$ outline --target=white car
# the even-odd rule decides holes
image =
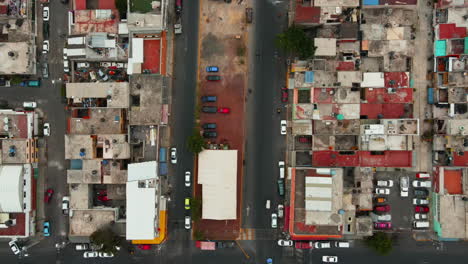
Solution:
[[[391,215],[389,214],[385,214],[383,215],[377,215],[376,217],[377,221],[380,221],[387,222],[391,221]]]
[[[185,185],[186,187],[190,187],[191,183],[191,173],[190,171],[186,171],[185,174]]]
[[[42,11],[43,17],[43,21],[49,21],[49,8],[48,6],[44,6],[43,9],[43,13]]]
[[[107,258],[114,257],[114,254],[113,253],[99,252],[98,255],[99,253],[99,257],[103,258]]]
[[[16,245],[16,241],[14,240],[10,241],[8,242],[10,243],[8,243],[11,249],[15,255],[18,255],[21,251],[17,244]]]
[[[281,127],[281,135],[286,135],[287,131],[287,122],[286,120],[282,120],[280,121]]]
[[[50,136],[50,124],[48,123],[44,123],[43,128],[43,135],[46,136]]]
[[[278,217],[276,213],[273,213],[271,216],[271,227],[273,228],[277,228],[277,219]]]
[[[415,219],[418,220],[424,220],[428,219],[428,215],[426,214],[416,213],[415,215]]]
[[[338,257],[336,256],[322,256],[322,261],[326,263],[337,263],[338,261]]]
[[[83,257],[86,258],[95,258],[99,256],[99,253],[95,251],[87,251],[83,253]]]
[[[26,108],[35,108],[37,107],[37,103],[35,102],[23,102],[23,107]]]
[[[427,199],[414,198],[413,201],[413,205],[425,205],[429,204],[429,200]]]
[[[409,191],[409,178],[408,176],[404,176],[400,178],[400,196],[403,197],[408,197]]]
[[[291,240],[285,240],[282,239],[278,240],[278,245],[281,246],[293,246],[293,241]]]
[[[69,208],[70,198],[71,197],[65,196],[63,197],[62,198],[62,210],[63,214],[68,215],[69,211]]]
[[[281,218],[284,216],[284,206],[281,204],[279,204],[278,207],[278,217]]]
[[[176,148],[171,148],[170,156],[171,162],[172,164],[176,164],[177,162],[177,152]]]
[[[385,195],[389,195],[390,193],[390,189],[388,188],[376,188],[375,191],[376,194]]]
[[[418,188],[431,188],[431,182],[429,181],[424,181],[414,180],[412,183],[413,187]]]
[[[323,242],[315,242],[314,244],[314,248],[316,249],[320,249],[331,248],[331,243],[329,241],[325,241]]]
[[[185,216],[185,220],[184,220],[185,222],[184,223],[185,229],[190,229],[191,227],[191,217],[189,216]]]
[[[48,53],[50,49],[49,44],[49,40],[44,40],[43,43],[42,53],[45,54],[47,54]]]
[[[68,73],[70,70],[69,65],[69,61],[68,60],[64,60],[63,62],[64,68],[64,72]]]
[[[84,243],[85,244],[77,244],[76,243],[75,248],[77,251],[86,250],[89,248],[89,245]]]
[[[382,187],[392,187],[394,182],[392,181],[394,180],[381,180],[377,181],[377,186]]]

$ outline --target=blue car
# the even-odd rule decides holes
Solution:
[[[218,72],[219,70],[220,69],[216,66],[209,66],[207,67],[206,68],[206,72]]]
[[[49,235],[50,237],[50,225],[49,221],[45,221],[43,225],[43,230],[44,236],[48,237]]]

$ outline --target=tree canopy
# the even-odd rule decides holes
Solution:
[[[373,249],[380,255],[388,255],[392,250],[392,239],[386,233],[380,232],[376,232],[373,236],[366,239],[365,241],[368,246]]]
[[[102,247],[101,251],[108,253],[116,253],[116,246],[119,246],[122,240],[123,239],[116,234],[115,234],[110,227],[104,227],[92,233],[90,237],[91,242],[96,245],[102,245]]]
[[[200,134],[200,133],[199,129],[195,128],[196,129],[193,129],[192,135],[190,135],[187,142],[187,146],[190,152],[197,154],[201,152],[204,148],[205,144],[205,142],[203,138]]]
[[[306,35],[306,33],[302,29],[295,26],[292,26],[282,33],[281,33],[276,36],[276,46],[282,49],[286,52],[299,57],[301,59],[307,59],[314,56],[315,50],[314,43],[312,39]]]

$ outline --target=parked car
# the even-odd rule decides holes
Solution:
[[[284,206],[281,204],[279,204],[277,209],[278,211],[278,217],[281,218],[284,216]]]
[[[185,216],[184,225],[185,229],[187,229],[187,230],[191,228],[191,217],[189,216]]]
[[[207,113],[217,113],[218,110],[217,107],[213,106],[206,106],[202,107],[202,112]]]
[[[217,101],[217,97],[215,96],[203,96],[202,95],[201,100],[203,103],[210,102],[215,102]]]
[[[42,66],[42,75],[43,79],[47,79],[49,78],[49,74],[48,63],[43,63]]]
[[[43,43],[42,48],[42,52],[43,54],[47,54],[48,53],[50,48],[49,45],[49,40],[44,40]]]
[[[46,136],[50,136],[50,124],[48,123],[44,123],[43,128],[43,135]]]
[[[203,133],[203,137],[206,138],[216,138],[217,136],[217,132],[213,131],[204,131]]]
[[[41,82],[39,81],[41,80],[25,80],[27,81],[22,81],[20,84],[20,86],[25,87],[40,87]]]
[[[216,127],[216,123],[206,123],[202,125],[202,128],[205,129],[216,129],[217,125]]]
[[[50,232],[50,225],[49,221],[45,221],[43,224],[43,232],[44,236],[49,237],[51,235]]]
[[[220,81],[221,79],[222,78],[218,75],[208,75],[207,77],[206,75],[206,80],[211,81]]]
[[[226,114],[230,113],[230,108],[225,107],[221,107],[218,109],[218,113],[221,113]]]
[[[331,248],[331,242],[329,241],[318,241],[314,243],[314,248],[317,249],[322,249]]]
[[[429,211],[429,207],[425,206],[415,206],[414,211],[415,209],[415,213],[428,213]]]
[[[417,196],[421,196],[426,197],[430,194],[429,193],[426,189],[414,189],[414,195]]]
[[[173,164],[176,164],[177,162],[177,149],[173,147],[174,148],[171,148],[170,156],[171,160],[172,165]]]
[[[424,220],[428,219],[428,214],[416,213],[415,215],[415,219],[418,220]]]
[[[390,193],[390,189],[388,188],[376,188],[375,191],[376,194],[383,195],[389,195]]]
[[[375,220],[379,222],[387,222],[391,221],[391,215],[389,214],[385,214],[381,215],[375,215]]]
[[[185,185],[186,187],[190,187],[191,183],[191,173],[190,171],[186,171],[185,174]]]
[[[278,240],[278,245],[281,246],[293,246],[293,241],[291,240],[285,240],[282,239]]]
[[[83,253],[83,257],[86,258],[94,258],[98,257],[99,253],[98,255],[98,252],[94,251],[87,251]]]
[[[277,219],[278,217],[276,213],[272,213],[271,218],[271,227],[273,228],[277,228]]]
[[[45,193],[44,200],[45,203],[49,203],[54,193],[54,190],[52,188],[48,188]]]
[[[88,244],[84,244],[85,243],[81,244],[77,244],[75,245],[75,249],[78,251],[86,250],[89,249],[89,245]]]
[[[37,103],[35,102],[23,102],[23,107],[26,108],[35,108],[37,107]]]
[[[284,103],[288,102],[288,89],[286,87],[282,87],[281,90],[281,101]]]
[[[381,180],[377,181],[377,186],[382,187],[392,187],[394,182],[392,181],[394,180]]]
[[[176,14],[180,15],[182,11],[182,0],[176,0],[175,3],[175,10]]]
[[[278,186],[278,191],[280,196],[284,196],[284,181],[283,179],[279,179],[277,182]]]
[[[350,243],[346,241],[336,241],[334,245],[337,248],[348,248],[350,247]]]
[[[62,198],[62,212],[64,215],[68,215],[69,213],[69,209],[70,197],[66,196],[65,196],[63,197]]]
[[[374,229],[381,229],[379,230],[387,229],[391,229],[392,227],[392,226],[391,222],[378,222],[374,223]]]
[[[206,68],[206,72],[218,72],[219,70],[220,69],[216,66],[209,66],[207,67]]]
[[[338,257],[336,256],[322,256],[322,261],[326,263],[337,263],[338,261]]]
[[[280,123],[281,129],[280,131],[281,135],[286,135],[287,133],[287,121],[285,120],[281,120]]]
[[[67,73],[70,71],[69,65],[69,61],[65,59],[64,61],[63,59],[64,72]],[[94,76],[95,78],[95,74],[93,71]],[[91,73],[90,71],[90,75],[91,77]],[[93,79],[93,77],[90,78]]]
[[[187,210],[190,210],[190,198],[186,197],[184,201],[185,205],[185,207],[183,207]]]
[[[400,196],[403,197],[408,197],[409,187],[409,177],[407,176],[402,176],[400,179]]]
[[[428,173],[417,173],[416,176],[416,178],[424,179],[428,179],[430,178],[430,174]]]
[[[375,203],[386,203],[387,201],[388,200],[384,197],[376,197],[375,199]]]
[[[15,240],[11,240],[10,242],[9,240],[9,244],[8,242],[10,248],[15,255],[18,255],[21,251],[18,245],[17,245]]]
[[[389,212],[391,208],[390,205],[379,205],[381,206],[376,206],[374,207],[374,211],[379,212]]]
[[[47,6],[43,6],[43,11],[42,13],[43,17],[43,21],[49,21],[50,16],[49,11],[49,7]]]
[[[107,258],[114,257],[114,254],[109,252],[110,253],[104,252],[100,252],[98,253],[99,257],[103,258]]]
[[[414,180],[412,184],[414,186],[412,187],[419,188],[431,188],[431,183],[430,181],[426,181]]]
[[[413,204],[416,205],[425,205],[429,204],[429,200],[427,199],[414,198],[413,200]]]

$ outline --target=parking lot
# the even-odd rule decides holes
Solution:
[[[416,178],[416,172],[390,171],[384,171],[382,172],[376,172],[374,176],[375,183],[380,180],[393,180],[393,186],[389,188],[391,193],[388,195],[375,195],[375,197],[385,197],[387,200],[386,204],[390,205],[390,213],[392,217],[391,221],[393,230],[396,231],[412,230],[412,223],[414,219],[415,211],[414,212],[413,198],[415,198],[415,188],[413,188],[412,183]],[[408,197],[401,197],[400,192],[400,178],[406,176],[409,178],[409,190]],[[424,188],[420,188],[423,190]]]

